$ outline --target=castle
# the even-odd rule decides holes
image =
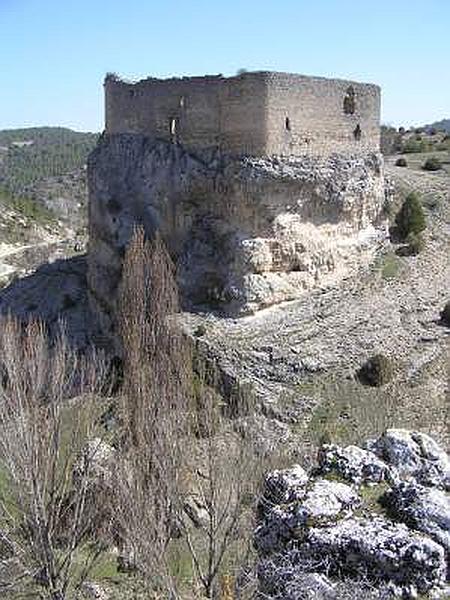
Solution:
[[[123,257],[136,225],[142,226],[150,239],[157,231],[162,237],[175,264],[177,281],[185,309],[215,309],[232,315],[247,314],[264,307],[298,298],[309,290],[335,284],[372,256],[379,235],[385,235],[384,209],[385,203],[383,161],[379,151],[380,90],[378,86],[341,80],[271,72],[246,72],[233,77],[213,76],[161,79],[149,78],[132,84],[110,74],[105,77],[106,128],[88,162],[90,238],[88,280],[91,304],[103,331],[113,335]]]
[[[191,151],[215,148],[232,155],[267,156],[300,156],[304,155],[327,156],[333,153],[346,154],[362,154],[379,151],[380,121],[380,88],[375,85],[342,80],[283,73],[262,71],[243,73],[233,77],[213,76],[162,79],[150,78],[134,83],[125,82],[114,75],[107,75],[105,85],[106,134],[135,133],[180,144]]]

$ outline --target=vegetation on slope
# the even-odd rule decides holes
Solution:
[[[62,175],[84,166],[88,155],[96,143],[98,135],[93,133],[81,133],[62,128],[52,127],[6,130],[0,131],[0,185],[16,195],[23,194],[27,186],[48,177]]]

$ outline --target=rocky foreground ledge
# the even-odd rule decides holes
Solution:
[[[343,581],[365,582],[375,593],[374,598],[450,598],[449,574],[450,542],[450,460],[444,450],[430,437],[422,433],[391,429],[375,440],[369,440],[363,448],[352,446],[344,447],[328,444],[320,448],[318,468],[308,474],[300,465],[269,473],[265,478],[263,494],[259,504],[258,526],[255,532],[255,545],[260,558],[258,572],[261,598],[281,600],[318,599],[327,600],[340,598],[339,587]]]

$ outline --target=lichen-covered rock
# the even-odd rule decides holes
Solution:
[[[298,554],[291,551],[286,558],[280,555],[261,562],[259,566],[258,574],[260,585],[261,599],[280,600],[339,600],[340,596],[336,587],[324,574],[313,572],[303,572],[303,569],[299,569],[298,559]]]
[[[333,473],[344,479],[357,484],[364,483],[379,483],[390,477],[390,470],[387,464],[381,460],[372,452],[365,450],[353,445],[343,448],[333,444],[326,444],[321,447],[319,454],[319,469],[321,473]]]
[[[324,480],[316,480],[307,490],[303,487],[302,496],[297,494],[286,501],[273,506],[270,510],[266,510],[264,522],[255,530],[255,546],[259,552],[265,554],[278,551],[289,541],[295,539],[300,540],[305,536],[306,528],[314,524],[325,523],[330,519],[335,519],[345,517],[360,504],[360,498],[352,487],[342,483]]]
[[[347,573],[354,576],[365,576],[369,574],[371,578],[391,581],[396,586],[400,586],[409,592],[412,596],[416,593],[425,593],[444,584],[446,569],[443,547],[427,537],[411,532],[405,525],[392,523],[381,517],[369,519],[354,518],[341,521],[328,527],[320,528],[310,528],[305,546],[311,554],[319,559],[327,559],[332,571],[336,573]]]
[[[383,501],[395,519],[405,522],[408,526],[427,534],[445,548],[446,552],[450,555],[450,499],[444,491],[423,486],[414,482],[400,482],[385,494]]]
[[[213,304],[233,313],[248,313],[265,306],[299,297],[305,290],[341,280],[349,271],[350,266],[370,256],[377,236],[386,234],[383,216],[384,192],[383,163],[379,154],[353,156],[335,155],[325,158],[308,156],[293,158],[235,158],[210,151],[191,153],[181,146],[151,139],[142,135],[119,134],[102,136],[89,161],[90,231],[88,279],[94,311],[101,318],[105,335],[111,330],[124,250],[136,225],[142,225],[150,237],[159,230],[176,262],[178,281],[186,306]]]
[[[254,534],[254,543],[260,558],[258,574],[262,597],[277,600],[308,598],[303,588],[306,575],[316,573],[332,578],[323,598],[389,598],[393,596],[411,599],[427,593],[431,599],[445,597],[447,565],[446,558],[450,549],[450,508],[447,493],[429,484],[443,485],[447,457],[429,436],[391,429],[375,442],[367,443],[379,454],[353,446],[343,448],[330,444],[324,445],[319,456],[320,466],[308,474],[297,466],[291,470],[277,471],[266,476],[264,492],[271,499],[258,514],[259,522]],[[354,580],[357,592],[348,594],[347,580]],[[380,453],[381,441],[389,448],[390,452]],[[354,483],[359,487],[336,481],[336,477]],[[421,477],[428,482],[428,486],[417,483]],[[368,589],[373,589],[373,596],[368,595]],[[331,475],[331,480],[322,478]]]
[[[425,485],[450,490],[450,460],[446,452],[429,436],[420,432],[413,432],[401,429],[390,429],[377,439],[369,441],[366,446],[388,464],[395,467],[400,477],[410,476]]]
[[[299,465],[294,465],[293,467],[282,470],[275,470],[268,473],[265,478],[263,492],[263,502],[269,506],[276,504],[288,503],[304,497],[305,493],[305,487],[308,481],[308,475],[304,469]]]

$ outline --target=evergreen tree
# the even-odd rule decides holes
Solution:
[[[419,197],[417,193],[411,192],[406,198],[396,216],[395,221],[399,235],[404,241],[408,236],[410,234],[420,234],[426,227],[426,223],[423,208]]]

